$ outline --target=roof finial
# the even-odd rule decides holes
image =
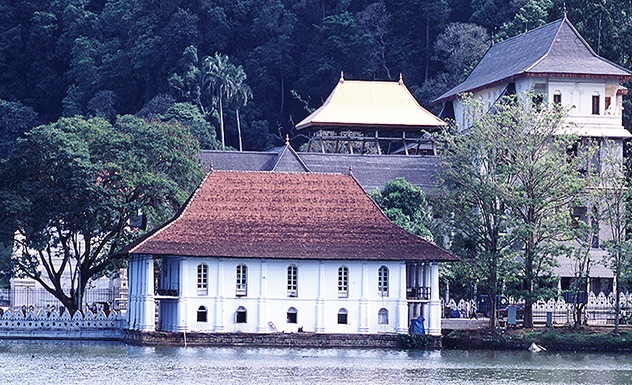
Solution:
[[[285,142],[286,146],[289,146],[290,144],[289,138],[289,134],[286,134],[286,138]]]
[[[214,171],[214,167],[212,159],[210,162],[209,171],[212,172]]]
[[[400,71],[399,78],[399,85],[403,85],[403,77],[401,72]]]
[[[340,78],[339,82],[341,83],[344,83],[344,73],[342,70],[340,74]]]
[[[566,19],[567,17],[566,3],[564,0],[563,5],[563,18]]]
[[[353,167],[350,163],[349,168],[349,175],[353,175]]]

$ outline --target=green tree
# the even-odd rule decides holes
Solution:
[[[496,126],[497,134],[489,138],[496,142],[504,163],[512,177],[512,183],[504,185],[507,205],[511,220],[510,225],[513,242],[520,248],[519,256],[520,268],[516,275],[520,283],[519,296],[525,299],[525,327],[533,327],[532,305],[537,299],[550,294],[551,269],[556,263],[556,258],[561,252],[561,242],[571,241],[574,235],[570,219],[570,204],[579,200],[586,186],[586,179],[581,174],[592,157],[589,151],[579,151],[577,155],[569,156],[569,151],[576,146],[577,138],[568,132],[573,129],[564,124],[565,111],[556,106],[536,108],[532,104],[532,95],[521,94],[516,96],[507,97],[500,103],[496,103],[493,114],[486,114],[483,119],[489,119],[489,124]]]
[[[557,106],[537,108],[532,104],[532,94],[505,96],[489,111],[478,101],[466,101],[465,106],[470,125],[455,132],[455,138],[445,134],[441,139],[442,163],[445,169],[441,171],[446,197],[447,217],[461,239],[458,243],[471,253],[469,258],[479,269],[490,293],[498,290],[499,273],[510,270],[505,277],[507,282],[514,287],[514,293],[525,300],[525,327],[533,327],[532,306],[535,301],[551,294],[550,288],[552,268],[565,249],[563,244],[573,241],[576,234],[571,223],[570,209],[574,203],[579,201],[589,179],[581,174],[591,156],[589,149],[569,156],[577,141],[564,122],[566,112]]]
[[[401,227],[430,241],[434,242],[434,237],[426,225],[430,222],[425,194],[418,186],[414,186],[403,178],[397,178],[387,182],[381,191],[377,189],[369,194],[390,220]]]
[[[502,282],[511,267],[510,250],[511,242],[507,236],[509,223],[509,215],[504,187],[514,182],[513,176],[505,162],[501,145],[494,139],[502,128],[496,122],[497,116],[484,114],[485,107],[481,101],[468,98],[465,102],[470,117],[480,116],[465,130],[459,131],[454,127],[441,133],[437,137],[440,164],[438,175],[442,187],[436,204],[441,212],[446,213],[443,218],[452,235],[452,250],[462,257],[462,263],[468,265],[475,281],[482,286],[483,292],[489,295],[491,307],[490,312],[490,328],[495,329],[497,324],[496,299]]]
[[[203,81],[204,87],[210,90],[214,100],[217,102],[220,122],[220,132],[221,148],[225,150],[225,139],[224,116],[223,112],[224,106],[224,101],[228,102],[233,101],[239,93],[241,96],[241,100],[247,102],[247,97],[251,95],[249,87],[244,83],[246,76],[242,66],[236,66],[229,62],[229,57],[216,52],[214,56],[208,56],[203,59]]]
[[[619,317],[621,310],[619,299],[624,274],[629,271],[632,264],[632,241],[626,234],[631,222],[631,213],[628,205],[630,201],[629,179],[626,178],[628,171],[621,154],[620,148],[615,141],[606,141],[603,146],[602,157],[603,162],[599,190],[601,198],[603,216],[611,233],[611,239],[604,242],[603,247],[607,252],[606,262],[614,274],[613,292],[615,297],[615,315],[614,332],[619,334]]]
[[[34,127],[37,123],[37,114],[33,109],[18,102],[11,102],[0,99],[0,160],[7,158],[14,146],[16,139],[23,133]]]
[[[12,155],[2,166],[0,178],[5,181],[0,188],[0,233],[15,234],[16,257],[12,260],[16,275],[36,280],[72,312],[82,308],[84,291],[90,279],[103,273],[113,262],[112,254],[138,234],[138,230],[129,228],[128,220],[140,211],[149,216],[150,222],[158,225],[168,218],[178,209],[202,178],[202,168],[197,158],[198,146],[185,127],[177,123],[149,122],[130,116],[120,116],[114,125],[102,119],[64,118],[55,123],[35,128],[19,139]]]
[[[220,148],[220,144],[216,139],[215,127],[210,122],[206,121],[197,106],[191,103],[175,103],[164,112],[161,116],[161,120],[168,122],[178,122],[188,127],[192,135],[199,141],[201,150],[214,150]]]

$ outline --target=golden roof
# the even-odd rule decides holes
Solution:
[[[400,81],[355,81],[345,80],[342,75],[339,82],[322,106],[316,110],[295,126],[298,130],[316,126],[371,127],[414,128],[424,128],[446,126],[444,122],[422,107],[418,103],[404,84],[400,76]]]

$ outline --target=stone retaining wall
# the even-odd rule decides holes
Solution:
[[[404,348],[402,336],[393,334],[327,334],[305,333],[271,333],[267,334],[251,333],[165,333],[158,332],[144,333],[134,331],[126,331],[123,338],[125,342],[142,345],[217,346],[279,347],[318,348]],[[441,348],[441,337],[427,337],[432,340],[432,348]]]

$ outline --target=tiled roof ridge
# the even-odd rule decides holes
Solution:
[[[313,175],[338,175],[345,176],[346,174],[338,172],[316,172],[312,171],[308,172],[290,171],[261,170],[214,170],[213,173],[233,173],[256,174],[287,174],[306,175],[304,174]]]
[[[193,194],[189,197],[183,206],[173,218],[167,223],[161,227],[155,232],[149,236],[148,236],[136,245],[129,250],[128,253],[131,254],[138,248],[151,239],[164,231],[180,220],[182,218],[205,184],[210,175],[217,171],[209,171],[204,177],[197,187]]]

